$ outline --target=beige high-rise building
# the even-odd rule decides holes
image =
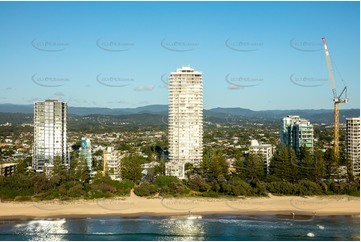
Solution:
[[[68,164],[67,153],[67,104],[54,99],[49,99],[45,101],[35,102],[34,107],[34,137],[33,152],[32,167],[38,171],[42,171],[46,167],[53,165],[53,161],[56,156],[60,157],[64,164]]]
[[[121,175],[121,160],[123,156],[120,151],[116,150],[115,151],[113,147],[107,147],[103,154],[103,175],[108,174],[111,179],[114,180],[118,180],[118,181],[122,180]]]
[[[203,88],[202,73],[195,70],[189,67],[183,67],[175,71],[170,73],[169,84],[169,156],[170,160],[166,165],[166,175],[176,176],[181,179],[185,179],[185,164],[190,163],[197,167],[202,162],[203,145]]]
[[[359,117],[357,118],[346,118],[346,142],[347,156],[351,164],[352,171],[354,176],[360,176],[360,119]]]

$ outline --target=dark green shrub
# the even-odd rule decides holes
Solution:
[[[312,195],[320,195],[322,192],[321,187],[317,184],[311,181],[307,180],[301,180],[297,185],[297,194],[301,196]]]
[[[202,195],[204,197],[219,197],[219,194],[217,192],[211,191],[207,191],[209,192],[203,192]]]
[[[230,183],[231,187],[231,191],[229,194],[229,195],[240,196],[249,196],[253,195],[253,190],[250,184],[247,182],[237,177],[235,177],[231,179]]]
[[[266,196],[267,194],[266,183],[259,181],[258,180],[255,184],[254,190],[254,194],[255,194],[259,196]]]
[[[134,189],[134,193],[138,196],[149,196],[153,195],[157,193],[157,189],[154,185],[149,183],[150,182],[144,181],[146,182],[142,182],[138,187],[137,185]]]
[[[182,182],[182,181],[177,178],[178,177],[170,176],[158,176],[155,180],[153,184],[156,186],[161,195],[178,195],[182,193],[185,189],[185,187]]]
[[[267,184],[266,186],[268,191],[274,194],[287,195],[294,195],[296,194],[296,190],[295,186],[291,183],[286,181],[281,181],[283,182],[272,182]]]

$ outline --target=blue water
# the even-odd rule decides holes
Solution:
[[[153,217],[145,216],[133,218],[124,218],[116,216],[104,217],[50,219],[20,220],[0,220],[0,240],[95,240],[165,240],[223,240],[306,240],[360,240],[360,218],[351,216],[304,217],[296,216],[293,220],[292,216],[261,216],[239,215],[205,215],[200,219],[188,219],[184,217]]]

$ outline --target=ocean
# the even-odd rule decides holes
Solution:
[[[301,240],[360,240],[360,216],[322,216],[318,217],[304,216],[278,215],[273,216],[247,215],[204,215],[200,217],[194,216],[142,216],[129,218],[116,216],[102,217],[73,218],[19,220],[0,220],[0,240],[42,240],[53,241],[84,240],[99,241],[115,240],[120,241],[124,240],[129,241],[139,240],[144,241],[156,240],[179,241],[213,240],[220,241],[251,240],[286,240],[290,241]]]

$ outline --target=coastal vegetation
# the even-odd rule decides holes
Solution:
[[[39,200],[58,199],[65,200],[81,198],[85,199],[104,198],[116,196],[129,196],[131,189],[134,189],[134,193],[139,196],[153,196],[157,194],[161,196],[198,196],[211,197],[234,196],[265,196],[269,193],[276,195],[290,195],[303,196],[322,195],[345,194],[359,197],[360,182],[349,179],[340,183],[334,174],[331,165],[325,162],[331,152],[322,153],[317,150],[313,152],[303,148],[297,157],[294,150],[283,146],[278,146],[271,161],[268,171],[264,167],[261,155],[250,153],[246,154],[235,153],[234,169],[230,170],[225,158],[225,152],[208,148],[204,150],[203,162],[197,168],[187,163],[186,168],[187,179],[181,180],[176,177],[164,176],[164,167],[157,167],[147,176],[143,176],[141,165],[151,161],[137,155],[125,157],[121,169],[124,176],[122,181],[114,181],[106,174],[99,173],[91,179],[84,160],[80,157],[74,158],[69,169],[62,166],[60,158],[55,158],[53,174],[49,176],[43,173],[31,173],[25,169],[30,161],[25,159],[19,164],[14,176],[0,177],[0,199],[5,200]],[[162,161],[159,166],[164,166],[166,162]]]
[[[203,162],[195,168],[192,164],[185,164],[186,179],[180,181],[178,178],[165,176],[165,165],[168,158],[158,153],[159,147],[166,151],[168,142],[166,132],[167,128],[166,117],[144,114],[141,119],[137,116],[132,119],[109,116],[69,117],[69,143],[74,146],[69,167],[63,167],[56,158],[54,165],[54,170],[51,176],[27,171],[27,167],[31,165],[31,156],[17,160],[18,165],[14,175],[7,177],[0,176],[0,200],[35,200],[60,199],[64,200],[81,198],[88,199],[118,196],[129,196],[131,189],[138,196],[195,196],[209,197],[236,196],[264,196],[270,193],[277,195],[295,195],[299,196],[344,194],[359,196],[359,180],[354,178],[351,173],[340,175],[337,169],[340,165],[346,167],[350,164],[345,156],[345,129],[340,129],[340,156],[338,160],[333,157],[332,146],[332,125],[319,123],[314,125],[315,146],[313,151],[302,148],[298,154],[292,149],[279,145],[279,120],[251,120],[238,116],[232,116],[225,118],[205,117],[203,141],[204,145]],[[121,161],[122,182],[111,180],[108,174],[103,174],[102,150],[94,150],[93,155],[93,166],[97,174],[91,177],[82,158],[79,154],[80,138],[87,134],[93,134],[92,145],[105,147],[112,146],[117,150],[128,154]],[[24,117],[24,121],[15,122],[20,117],[15,117],[13,126],[0,126],[0,142],[5,143],[8,138],[14,141],[12,146],[0,147],[0,162],[4,161],[16,154],[23,144],[32,147],[32,127],[21,125],[21,122],[31,123],[31,117]],[[270,165],[266,170],[263,161],[259,155],[248,152],[251,139],[276,146]],[[157,162],[154,167],[147,170],[147,174],[142,173],[144,164]]]

